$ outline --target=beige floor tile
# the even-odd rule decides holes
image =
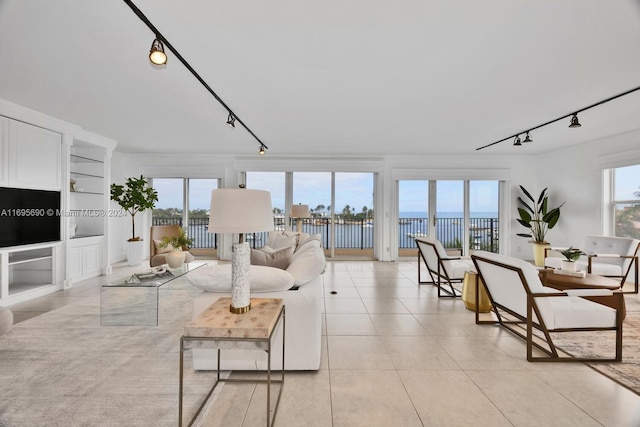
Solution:
[[[376,335],[376,330],[368,314],[326,314],[327,330],[327,335]]]
[[[327,314],[332,313],[350,313],[354,314],[363,313],[367,313],[366,309],[360,298],[325,298],[325,311]]]
[[[400,300],[411,313],[418,314],[426,314],[435,313],[450,312],[455,309],[454,301],[450,299],[424,298],[400,298]]]
[[[512,424],[502,415],[498,409],[483,393],[463,371],[439,370],[421,371],[412,370],[398,372],[419,415],[424,426],[442,427],[457,426],[511,426]]]
[[[460,369],[453,359],[433,338],[424,336],[387,336],[382,339],[397,370],[439,370],[443,369],[454,370]]]
[[[406,307],[397,299],[367,299],[363,298],[362,300],[366,308],[368,313],[409,313]]]
[[[410,281],[410,280],[402,278],[396,278],[374,277],[372,278],[353,278],[354,285],[358,287],[364,286],[368,287],[372,286],[379,287],[408,288],[414,288],[415,284]]]
[[[413,315],[409,314],[370,314],[370,317],[374,324],[379,335],[390,335],[403,336],[408,335],[419,336],[423,336],[428,334],[425,328],[417,321]]]
[[[513,425],[537,427],[542,425],[555,426],[569,426],[584,427],[601,425],[582,408],[577,406],[563,395],[539,378],[536,373],[529,371],[515,371],[501,370],[492,372],[482,371],[467,371],[467,374],[473,381]]]
[[[333,427],[357,427],[390,426],[419,427],[423,426],[396,371],[351,371],[331,370],[330,374],[333,415]]]
[[[350,287],[344,286],[341,287],[337,286],[330,286],[324,285],[324,295],[325,299],[348,298],[359,298],[360,296],[356,287],[351,285]]]
[[[484,337],[460,336],[436,336],[434,338],[442,347],[463,370],[498,370],[502,371],[507,370],[527,370],[530,363],[526,361],[526,357],[512,357],[503,351],[491,341]]]
[[[328,336],[329,356],[329,365],[330,369],[347,370],[345,369],[356,370],[394,369],[394,366],[380,337],[374,336]]]
[[[633,427],[640,426],[640,406],[638,402],[639,397],[635,393],[619,387],[615,382],[580,363],[572,364],[565,363],[562,365],[582,365],[586,370],[569,370],[565,371],[551,370],[537,373],[538,377],[573,403],[583,409],[599,422],[606,426]],[[534,365],[549,365],[546,363]]]

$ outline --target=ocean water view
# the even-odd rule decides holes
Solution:
[[[334,247],[338,249],[373,249],[374,235],[373,219],[342,220],[338,219],[334,225],[335,229],[335,236]],[[497,250],[499,225],[497,212],[476,212],[470,214],[470,240],[474,249]],[[428,235],[429,230],[427,212],[400,212],[398,220],[398,248],[403,249],[410,249],[415,248],[415,237]],[[441,212],[436,215],[436,235],[446,248],[461,248],[463,240],[463,214],[459,212]],[[208,218],[191,218],[187,233],[194,241],[192,248],[217,248],[217,237],[207,231]],[[302,231],[309,234],[320,234],[324,248],[330,247],[330,220],[326,218],[311,218],[302,220]],[[256,248],[263,246],[268,238],[268,233],[255,233],[247,236],[247,240]],[[177,224],[182,226],[182,218],[163,218],[153,217],[153,225]],[[276,218],[275,229],[285,230],[283,218]],[[295,230],[297,226],[295,219],[291,228]]]

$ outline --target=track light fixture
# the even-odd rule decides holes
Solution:
[[[476,151],[484,149],[515,137],[519,141],[519,135],[523,133],[527,134],[523,142],[530,142],[534,141],[528,136],[529,132],[567,118],[571,117],[569,128],[574,128],[581,127],[577,115],[582,112],[595,107],[632,93],[640,90],[640,86],[608,98],[593,104],[571,113],[562,116],[556,119],[551,120],[541,124],[519,132],[517,134],[509,136],[489,144],[476,148]],[[515,140],[513,145],[522,145],[522,143],[517,143]]]
[[[570,122],[569,128],[576,128],[581,127],[581,124],[579,122],[577,115],[577,114],[578,113],[574,114],[573,115]]]
[[[522,143],[526,143],[533,142],[533,141],[530,137],[529,131],[527,131],[526,134],[525,138],[522,142]]]
[[[265,147],[263,145],[260,147],[259,154],[260,156],[261,154],[261,156],[265,154]]]
[[[152,43],[149,55],[149,58],[152,63],[156,65],[165,65],[167,61],[167,57],[164,51],[164,46],[161,40],[156,37]]]
[[[513,145],[516,146],[520,146],[522,145],[519,135],[517,135],[514,140],[514,141]]]
[[[226,104],[220,97],[204,80],[186,60],[159,31],[133,2],[132,0],[123,0],[135,14],[152,32],[156,37],[153,43],[149,54],[149,58],[153,64],[160,65],[166,64],[167,58],[164,48],[165,45],[173,54],[202,85],[214,98],[223,108],[229,112],[229,116],[227,123],[234,128],[236,120],[260,145],[260,151],[263,152],[268,148],[255,134]]]
[[[234,115],[230,112],[228,116],[227,122],[226,122],[231,128],[235,128],[235,123],[236,119]]]

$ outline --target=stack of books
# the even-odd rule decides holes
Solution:
[[[582,270],[574,271],[576,272],[566,270],[558,269],[554,269],[554,273],[556,274],[583,278],[586,276],[586,271]]]

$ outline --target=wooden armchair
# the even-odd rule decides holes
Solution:
[[[458,257],[448,256],[442,244],[437,239],[425,237],[416,237],[415,239],[418,250],[418,285],[430,283],[438,287],[438,297],[460,297],[462,292],[454,287],[454,283],[462,283],[464,278],[464,273],[468,271],[475,271],[474,265],[470,259]],[[422,281],[421,274],[421,267],[423,261],[432,281]]]
[[[607,236],[587,235],[580,249],[587,254],[580,257],[577,268],[593,274],[619,279],[621,288],[623,288],[628,279],[632,278],[634,287],[633,293],[637,294],[639,290],[638,265],[638,255],[640,248],[640,241],[630,238]],[[560,251],[567,248],[547,248],[545,252],[545,268],[559,268],[561,258],[548,256],[550,251]]]
[[[610,361],[620,362],[622,358],[622,309],[614,308],[583,298],[589,296],[614,295],[619,298],[618,307],[624,307],[623,293],[602,289],[579,289],[560,292],[542,285],[535,267],[523,260],[483,251],[476,251],[471,257],[480,276],[484,281],[498,324],[525,340],[527,344],[527,360],[531,362],[548,361],[575,361],[579,362]],[[552,334],[575,332],[581,331],[615,331],[615,358],[595,358],[560,356],[552,338]],[[542,351],[547,356],[533,356],[533,346]],[[488,323],[495,324],[496,320],[479,320],[476,314],[476,323]],[[534,336],[534,329],[540,332]]]
[[[159,245],[163,237],[171,237],[178,236],[180,232],[180,225],[169,225],[167,226],[152,226],[150,230],[150,253],[149,258],[150,266],[153,267],[167,263],[166,257],[170,253],[171,249],[162,249]],[[194,255],[190,252],[188,247],[183,246],[181,250],[185,251],[185,263],[189,263],[195,259]]]

